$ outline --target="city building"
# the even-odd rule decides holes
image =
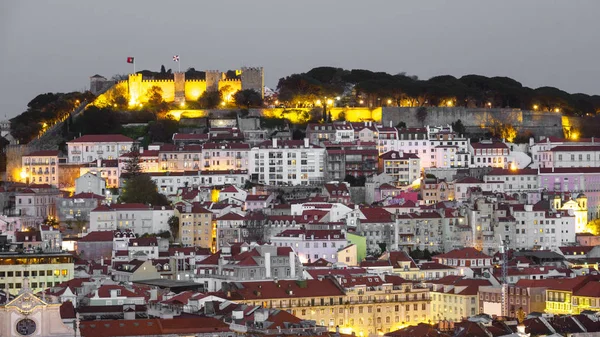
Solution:
[[[22,157],[22,166],[21,177],[23,181],[28,184],[48,184],[58,188],[59,178],[59,172],[58,168],[59,160],[59,150],[43,150],[41,151],[36,151]]]
[[[548,150],[539,152],[540,157],[539,167],[543,168],[560,167],[600,167],[600,145],[568,145],[564,145],[553,147]]]
[[[509,168],[509,160],[510,150],[505,143],[495,140],[483,140],[476,143],[469,143],[469,151],[471,154],[471,162],[469,166],[474,167],[484,167]]]
[[[118,134],[105,134],[101,135],[85,135],[67,142],[68,162],[71,163],[89,163],[101,159],[116,160],[122,155],[130,152],[135,144],[134,140],[128,137]]]
[[[24,285],[24,279],[27,278],[32,281],[28,284],[32,291],[37,292],[71,279],[74,277],[74,258],[71,254],[63,253],[23,253],[4,251],[0,253],[0,277],[11,294],[17,295],[22,289]]]
[[[420,158],[416,154],[397,151],[389,151],[379,156],[378,167],[378,173],[384,173],[393,177],[394,183],[398,185],[411,185],[416,180],[420,178],[421,174]]]
[[[91,172],[88,172],[75,179],[75,194],[85,193],[89,193],[97,195],[105,195],[106,187],[106,179],[103,178]]]
[[[296,230],[288,229],[270,238],[271,243],[275,246],[280,247],[291,247],[299,257],[301,262],[304,263],[323,259],[333,263],[337,262],[337,254],[340,249],[347,246],[348,242],[345,237],[345,233],[339,230]]]
[[[98,207],[90,212],[90,223],[86,233],[97,231],[132,230],[135,234],[141,235],[148,233],[156,233],[169,230],[168,219],[175,215],[175,211],[170,207],[162,206],[151,207],[143,204],[113,204],[109,205],[102,205]]]
[[[274,185],[310,185],[323,182],[325,178],[324,165],[325,167],[325,149],[308,143],[310,139],[306,138],[302,141],[279,141],[275,139],[261,143],[256,147],[252,148],[250,152],[250,164],[249,169],[252,179],[260,183]]]

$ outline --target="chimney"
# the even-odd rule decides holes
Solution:
[[[104,266],[104,257],[102,256],[100,260],[100,265],[103,266]]]
[[[97,167],[100,168],[101,166],[101,159],[97,159]]]
[[[253,186],[252,189],[252,194],[255,195],[256,193],[256,186]]]
[[[272,146],[273,148],[277,148],[277,138],[273,138],[272,141]]]
[[[295,253],[292,251],[290,251],[289,254],[289,260],[290,272],[290,276],[293,280],[294,279],[296,278],[296,274],[295,257]]]
[[[392,124],[392,122],[390,119],[389,123],[389,127],[390,127],[394,126]]]
[[[304,147],[307,148],[309,147],[309,140],[308,138],[304,138]]]
[[[271,254],[268,252],[267,251],[264,255],[265,263],[266,275],[265,273],[266,278],[270,278],[271,276]]]

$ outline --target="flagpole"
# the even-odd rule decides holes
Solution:
[[[181,73],[180,66],[181,62],[180,61],[180,57],[179,57],[177,62],[178,64],[178,72]]]
[[[132,73],[136,74],[135,61],[135,56],[133,59],[133,66],[134,72]]]

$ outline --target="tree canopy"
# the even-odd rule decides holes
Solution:
[[[120,201],[126,203],[137,203],[150,204],[154,206],[164,206],[169,205],[167,198],[162,194],[159,193],[156,185],[148,174],[141,174],[128,177],[125,181],[120,198]]]
[[[408,76],[404,73],[393,75],[387,73],[358,69],[348,70],[331,67],[318,67],[303,73],[289,75],[280,79],[277,87],[279,91],[279,100],[293,106],[310,106],[325,97],[334,97],[344,94],[347,105],[380,106],[406,106],[410,107],[433,106],[459,106],[477,108],[517,108],[529,110],[551,111],[574,115],[595,114],[600,110],[600,95],[570,94],[555,87],[542,87],[534,89],[523,86],[520,82],[508,77],[489,77],[478,75],[466,75],[459,78],[449,75],[436,76],[426,80],[421,80],[414,76]]]
[[[244,107],[249,110],[251,107],[259,107],[263,105],[263,100],[260,93],[252,89],[246,89],[244,90],[239,90],[233,95],[233,99],[236,105],[240,108]]]

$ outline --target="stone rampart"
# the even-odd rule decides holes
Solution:
[[[396,125],[400,122],[404,122],[407,127],[421,127],[424,125],[443,125],[450,124],[460,119],[468,132],[473,133],[480,133],[486,131],[486,126],[491,124],[494,121],[511,124],[520,132],[531,132],[537,136],[563,136],[563,119],[560,113],[534,111],[515,109],[495,109],[475,108],[453,107],[427,107],[427,113],[424,121],[420,121],[417,117],[417,112],[419,108],[415,107],[406,108],[402,107],[384,107],[382,113],[382,123],[385,125]]]

